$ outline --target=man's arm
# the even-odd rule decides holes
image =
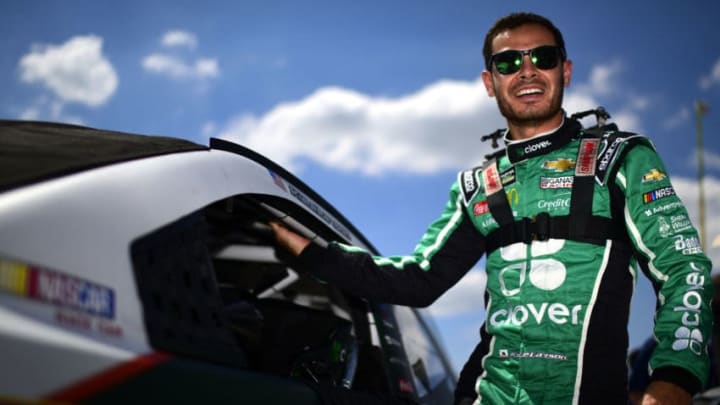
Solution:
[[[374,256],[359,248],[333,242],[326,247],[322,247],[276,223],[271,224],[278,244],[296,256],[294,265],[311,273],[320,279],[333,284],[357,296],[382,302],[420,307],[429,305],[454,284],[477,262],[484,252],[485,239],[477,230],[468,215],[456,183],[451,190],[450,198],[441,216],[430,225],[412,254],[407,256]]]
[[[639,265],[652,284],[658,296],[654,333],[658,343],[650,361],[651,383],[646,396],[647,401],[655,399],[661,403],[672,398],[684,397],[680,390],[684,390],[688,397],[701,389],[706,380],[709,364],[707,346],[711,336],[712,315],[710,305],[713,289],[710,276],[711,263],[701,249],[697,232],[690,222],[689,216],[680,198],[676,195],[664,166],[656,152],[649,145],[637,145],[630,150],[623,161],[615,180],[625,195],[625,217],[627,229],[636,250]]]

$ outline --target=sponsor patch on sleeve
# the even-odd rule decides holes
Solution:
[[[701,244],[698,238],[694,237],[687,237],[682,235],[678,235],[674,237],[674,246],[675,250],[680,252],[684,255],[690,255],[699,254],[703,253]]]
[[[479,185],[476,179],[475,172],[476,169],[462,171],[459,176],[459,183],[465,204],[467,206],[477,193],[479,190]]]
[[[496,193],[502,190],[502,182],[498,170],[497,166],[497,162],[494,162],[483,169],[482,174],[483,183],[485,188],[486,193],[488,196]]]
[[[662,216],[658,217],[657,222],[658,233],[664,238],[669,237],[678,233],[687,231],[692,229],[692,225],[689,218],[684,214],[678,214],[680,215]]]
[[[476,202],[473,206],[473,214],[476,216],[480,216],[485,214],[489,212],[489,206],[487,200],[482,200],[484,201]]]
[[[663,187],[643,194],[643,203],[646,204],[668,197],[674,196],[676,195],[674,189],[669,186],[667,187]]]
[[[657,169],[652,169],[647,173],[643,175],[642,180],[643,183],[658,181],[660,181],[668,177],[667,176],[667,175]]]

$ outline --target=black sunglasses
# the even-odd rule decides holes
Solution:
[[[548,45],[544,45],[528,50],[506,50],[492,55],[486,69],[491,70],[491,66],[494,64],[498,73],[505,75],[514,73],[520,70],[525,55],[529,55],[531,61],[535,67],[544,70],[553,69],[558,65],[559,61],[565,59],[565,53],[563,49],[558,46]]]

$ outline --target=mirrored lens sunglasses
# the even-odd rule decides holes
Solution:
[[[524,56],[528,54],[533,65],[539,69],[546,70],[555,68],[561,60],[565,58],[563,50],[560,47],[551,45],[545,45],[527,50],[507,50],[492,55],[489,63],[488,70],[494,65],[498,73],[505,75],[514,73],[520,70],[522,66]]]

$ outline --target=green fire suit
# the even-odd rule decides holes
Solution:
[[[333,242],[327,249],[311,244],[297,260],[319,277],[360,296],[400,305],[427,306],[454,284],[486,253],[486,320],[482,328],[482,365],[476,388],[480,404],[624,404],[627,400],[627,321],[638,267],[651,281],[657,294],[654,335],[659,343],[650,363],[653,378],[676,383],[692,393],[698,390],[708,371],[707,345],[710,338],[712,286],[710,276],[711,263],[701,250],[698,237],[657,153],[646,138],[631,134],[608,131],[602,136],[585,132],[577,121],[567,118],[558,130],[520,142],[509,142],[504,155],[478,168],[461,172],[442,215],[429,227],[411,256],[375,257],[352,247]]]

